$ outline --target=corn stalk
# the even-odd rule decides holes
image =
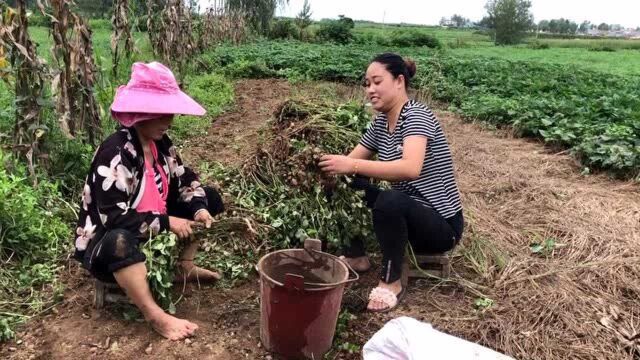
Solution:
[[[248,35],[247,17],[243,11],[226,8],[224,0],[215,0],[213,5],[206,10],[203,16],[202,21],[201,32],[199,38],[199,46],[200,51],[206,50],[222,42],[229,41],[234,44],[238,44],[245,41]]]
[[[131,32],[131,26],[128,15],[129,13],[129,0],[114,0],[113,7],[114,12],[111,20],[113,28],[113,32],[111,38],[112,60],[112,70],[113,78],[116,78],[120,57],[121,59],[122,42],[124,42],[124,52],[129,56],[134,52],[134,44]]]
[[[88,136],[90,143],[95,144],[99,142],[102,130],[100,120],[99,106],[94,91],[98,73],[94,60],[93,46],[92,41],[92,33],[86,21],[76,14],[72,14],[74,22],[74,36],[72,39],[72,70],[74,74],[74,84],[73,93],[77,111],[76,116]]]
[[[155,55],[161,58],[165,64],[169,64],[181,75],[188,61],[195,53],[197,49],[197,43],[194,36],[192,10],[191,8],[187,8],[182,0],[167,0],[163,9],[158,13],[150,13],[149,33],[151,42]],[[159,6],[158,1],[154,1],[151,5],[155,10]]]
[[[38,58],[35,45],[29,36],[25,0],[16,0],[16,10],[3,5],[2,24],[0,31],[0,43],[3,53],[8,53],[10,67],[13,73],[16,99],[16,116],[14,128],[14,149],[26,157],[31,176],[35,174],[34,167],[34,159],[42,156],[40,145],[45,129],[41,122],[45,75],[46,71],[43,61]],[[8,71],[6,76],[2,78],[11,86],[11,81]]]
[[[52,28],[51,32],[54,42],[52,49],[53,56],[58,66],[58,71],[52,82],[52,92],[56,97],[56,111],[59,117],[60,130],[69,138],[74,138],[82,132],[86,133],[91,143],[95,144],[100,137],[100,121],[98,107],[95,97],[94,88],[96,72],[91,41],[91,33],[87,23],[69,8],[75,4],[70,0],[51,0],[50,5],[51,14],[48,13],[42,2],[38,0],[38,6],[43,15],[51,17]]]
[[[160,23],[160,15],[166,4],[166,0],[147,0],[147,31],[153,51],[156,56],[159,56],[159,50],[162,46],[161,30]]]

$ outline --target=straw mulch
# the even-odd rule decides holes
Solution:
[[[603,175],[583,176],[575,158],[567,154],[557,154],[535,142],[511,138],[507,132],[499,136],[476,125],[463,122],[450,114],[440,113],[439,117],[451,144],[467,222],[463,242],[454,253],[453,274],[450,282],[418,281],[413,283],[405,304],[391,314],[370,318],[369,327],[375,329],[390,318],[406,314],[431,323],[438,329],[481,344],[520,359],[640,359],[640,187],[636,184],[612,180]],[[533,248],[532,244],[546,244],[542,250]]]

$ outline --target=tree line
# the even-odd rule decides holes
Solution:
[[[618,31],[624,28],[618,24],[609,24],[605,23],[595,24],[588,21],[583,21],[580,25],[568,19],[560,18],[561,19],[541,20],[537,25],[537,30],[539,31],[556,34],[566,34],[587,33],[592,30],[607,31]]]

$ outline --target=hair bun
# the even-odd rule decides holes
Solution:
[[[408,74],[410,78],[414,77],[414,76],[416,72],[416,62],[410,59],[405,59],[405,64],[407,68]]]

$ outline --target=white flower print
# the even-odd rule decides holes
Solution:
[[[75,245],[78,250],[81,251],[85,250],[89,242],[95,235],[96,225],[93,225],[89,216],[87,216],[84,228],[77,227],[76,233],[78,236],[76,239]]]
[[[202,187],[200,187],[200,183],[194,180],[191,184],[192,186],[187,186],[180,188],[179,192],[180,194],[180,200],[184,202],[190,202],[193,197],[205,197],[206,193]],[[194,187],[193,185],[198,185]]]
[[[128,140],[132,140],[132,138],[131,134],[129,130],[125,128],[124,128],[119,131],[125,132]]]
[[[160,220],[159,218],[155,218],[152,222],[149,227],[151,230],[153,234],[158,234],[160,231]]]
[[[130,208],[127,203],[123,202],[120,202],[116,204],[116,205],[123,210],[123,211],[122,215],[126,215]]]
[[[149,226],[146,222],[142,223],[139,229],[139,232],[143,234],[150,230],[152,236],[153,235],[157,235],[160,231],[160,219],[156,217],[151,223]]]
[[[177,159],[177,152],[175,146],[171,146],[169,149],[169,154],[171,155],[166,157],[166,158],[171,176],[179,177],[183,175],[185,172],[184,166],[183,165],[179,165]]]
[[[124,150],[125,149],[131,153],[131,155],[135,158],[137,155],[137,153],[134,146],[131,142],[128,141],[124,146]]]
[[[110,162],[110,168],[102,165],[98,167],[97,171],[99,175],[105,177],[102,184],[103,191],[106,191],[110,189],[114,183],[119,190],[129,193],[132,181],[132,174],[125,166],[121,164],[121,157],[118,153]]]
[[[91,191],[89,185],[85,183],[84,186],[82,197],[82,200],[83,208],[86,212],[88,209],[88,205],[91,204],[92,200],[91,195]]]
[[[108,218],[106,214],[98,213],[100,217],[101,223],[104,225],[106,225]]]
[[[137,188],[139,183],[138,177],[138,173],[134,168],[132,171],[131,178],[130,178],[128,183],[129,185],[129,193],[133,193]]]

